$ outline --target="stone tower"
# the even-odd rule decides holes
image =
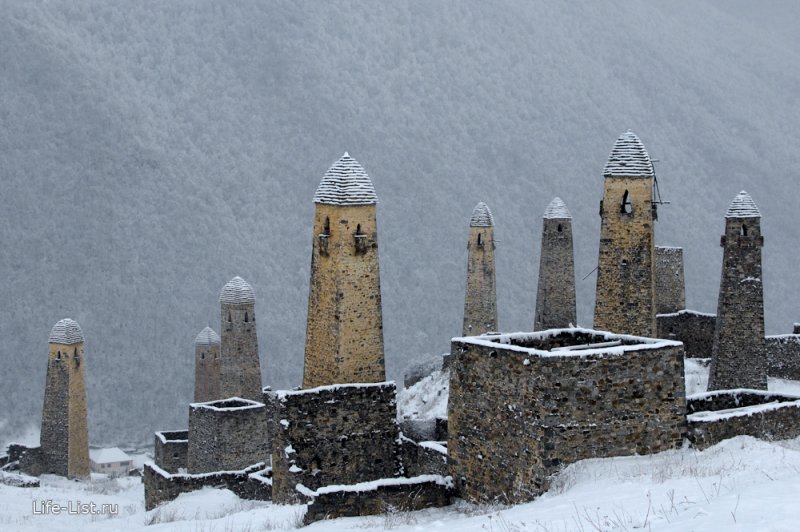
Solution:
[[[600,206],[601,226],[594,321],[594,328],[616,332],[650,337],[656,335],[655,310],[655,275],[654,222],[657,218],[656,205],[653,201],[654,170],[648,154],[638,137],[630,130],[617,139],[604,170],[604,194]]]
[[[214,330],[206,326],[197,336],[195,340],[195,379],[194,402],[206,402],[221,399],[220,390],[220,338]]]
[[[223,287],[219,299],[221,307],[221,333],[219,393],[222,398],[237,397],[258,401],[263,400],[259,357],[254,306],[255,302],[254,292],[247,282],[237,275]]]
[[[314,195],[315,210],[303,383],[304,388],[341,383],[380,382],[385,380],[384,350],[376,210],[378,200],[370,178],[358,162],[346,153],[324,175]]]
[[[743,190],[735,197],[726,214],[725,235],[720,239],[723,250],[723,261],[708,390],[739,388],[767,389],[767,360],[765,347],[762,275],[762,256],[763,238],[760,227],[761,215],[753,199]]]
[[[571,223],[572,217],[565,204],[560,198],[556,196],[546,208],[543,219],[539,274],[534,325],[534,330],[541,330],[553,328],[563,328],[576,324],[576,293],[574,269],[574,255]]]
[[[89,478],[90,472],[85,382],[84,338],[79,324],[71,319],[62,319],[54,325],[50,333],[48,362],[41,430],[41,452],[44,471],[72,478]]]
[[[463,326],[463,336],[472,336],[498,330],[496,298],[495,258],[494,254],[495,246],[493,235],[493,218],[488,206],[480,201],[473,210],[471,217],[468,244],[467,274]]]
[[[678,247],[666,247],[656,246],[656,314],[662,314],[673,313],[686,308],[685,301],[685,286],[683,256],[683,249]]]

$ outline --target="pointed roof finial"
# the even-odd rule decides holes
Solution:
[[[254,293],[250,285],[240,277],[236,276],[227,283],[222,289],[219,299],[220,303],[233,304],[255,304],[255,298]]]
[[[208,326],[206,326],[197,336],[195,340],[195,346],[206,346],[217,345],[221,343],[221,340],[219,336],[213,329]]]
[[[620,135],[616,141],[604,169],[604,177],[654,177],[654,172],[652,162],[644,146],[636,135],[630,129],[628,131]]]
[[[82,331],[78,323],[72,319],[66,318],[57,322],[52,328],[49,339],[49,343],[56,344],[70,345],[84,342]]]
[[[317,203],[333,205],[363,205],[378,204],[378,199],[370,178],[361,165],[346,152],[333,164],[324,175],[316,191],[313,201]]]
[[[470,227],[493,227],[493,216],[488,206],[483,202],[479,202],[473,209],[470,221]]]
[[[563,200],[559,197],[555,197],[547,207],[542,218],[549,219],[571,219],[572,217]]]
[[[731,203],[725,215],[726,218],[738,218],[761,217],[760,211],[749,194],[745,191],[740,191]]]

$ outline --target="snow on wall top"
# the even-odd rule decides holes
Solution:
[[[563,200],[559,197],[555,197],[546,208],[543,218],[548,219],[571,219],[572,217]]]
[[[323,177],[316,191],[313,201],[317,203],[335,205],[363,205],[378,204],[378,199],[370,178],[361,165],[346,152],[341,158],[330,167]]]
[[[604,177],[654,177],[654,170],[651,160],[644,146],[636,135],[630,129],[619,137],[615,143],[604,169]]]
[[[236,276],[227,283],[222,289],[219,299],[220,303],[233,304],[255,304],[255,298],[254,293],[250,285],[240,277]]]
[[[745,191],[741,191],[734,199],[731,203],[725,215],[726,218],[736,218],[761,217],[759,210],[749,194]]]
[[[212,329],[207,325],[197,336],[195,340],[195,346],[207,346],[219,344],[222,342],[218,334]]]
[[[473,209],[470,221],[470,227],[493,227],[493,217],[489,208],[484,202],[479,202]]]
[[[49,343],[54,344],[61,344],[70,345],[84,342],[82,331],[78,323],[71,319],[65,318],[56,323],[52,328],[49,339]]]

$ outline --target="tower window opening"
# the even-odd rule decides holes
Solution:
[[[61,353],[62,352],[58,351],[56,356],[56,360],[60,360],[61,358]]]
[[[330,235],[330,221],[329,217],[326,217],[323,229],[323,233],[326,237]]]
[[[244,318],[244,322],[249,322],[249,316],[247,312],[245,312]]]
[[[558,224],[557,227],[557,232],[561,233],[563,230],[562,224]]]
[[[356,230],[354,234],[354,242],[355,246],[356,254],[362,254],[366,253],[367,249],[367,240],[366,236],[362,231],[361,224],[357,224]]]
[[[319,251],[321,255],[326,256],[328,255],[328,242],[330,235],[330,218],[326,216],[323,228],[323,232],[318,235],[319,247]]]
[[[201,360],[205,358],[205,353],[203,352],[201,352]]]
[[[742,236],[747,236],[748,234],[748,230],[746,225],[744,223],[741,227],[740,234]]]
[[[232,316],[230,310],[227,317],[227,320],[229,323],[232,322]]]
[[[477,244],[478,246],[482,246],[483,245],[482,234],[483,233],[479,233],[477,239]]]
[[[629,197],[629,191],[626,189],[623,195],[622,202],[620,210],[620,213],[625,214],[632,214],[632,204]]]

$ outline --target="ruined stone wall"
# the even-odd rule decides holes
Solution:
[[[681,310],[677,312],[666,314],[660,314],[656,316],[657,326],[657,337],[667,339],[679,341],[684,344],[685,356],[691,358],[711,358],[716,322],[716,315],[688,310]]]
[[[220,390],[220,344],[212,343],[214,344],[197,344],[195,347],[195,379],[194,402],[204,402],[211,401],[237,395],[235,392],[231,395],[222,396]],[[261,377],[259,371],[259,387]]]
[[[542,235],[534,330],[568,327],[577,324],[573,242],[571,220],[564,218],[544,218]]]
[[[766,336],[766,348],[769,368],[768,371],[769,376],[785,379],[800,380],[800,334],[797,333],[790,335]]]
[[[498,330],[496,301],[495,246],[493,234],[493,227],[489,226],[470,227],[468,243],[467,272],[463,326],[463,336],[470,336]]]
[[[295,486],[299,483],[312,490],[328,485],[349,484],[397,476],[400,468],[397,449],[398,429],[396,422],[395,384],[385,383],[329,386],[291,392],[275,392],[278,402],[274,415],[275,427],[272,448],[273,482],[273,496],[276,503],[290,503],[298,500]]]
[[[194,403],[190,405],[188,444],[188,472],[193,473],[239,470],[259,462],[267,462],[269,444],[267,440],[266,415],[266,408],[263,403],[239,399],[227,399],[205,403]]]
[[[237,397],[257,401],[261,400],[262,381],[258,348],[254,303],[244,303],[238,304],[221,302],[221,337],[219,394],[222,398]]]
[[[676,247],[664,247],[656,246],[656,253],[656,314],[662,314],[678,312],[686,307],[685,298],[685,285],[683,255],[683,249]]]
[[[375,205],[340,206],[316,203],[304,367],[303,387],[308,388],[339,383],[370,382],[381,382],[385,380],[384,352],[376,212]]]
[[[448,447],[449,471],[461,496],[472,501],[498,500],[512,502],[529,500],[547,489],[546,479],[561,466],[586,458],[653,453],[680,446],[686,430],[683,355],[680,344],[662,341],[654,345],[618,347],[575,354],[551,352],[543,356],[533,355],[509,345],[479,345],[465,341],[454,341],[448,413],[449,430]],[[597,335],[565,329],[553,337],[538,340],[539,349],[551,349],[562,343],[569,345],[598,342]],[[615,335],[600,336],[599,341],[606,341]]]
[[[156,465],[170,473],[178,473],[181,468],[186,469],[188,466],[188,431],[157,431],[154,436],[154,461]]]
[[[765,344],[761,249],[763,245],[759,218],[742,218],[728,217],[726,221],[725,234],[720,241],[724,249],[716,325],[708,389],[713,390],[738,388],[767,389],[767,358]]]
[[[417,442],[405,437],[401,437],[400,452],[403,469],[403,475],[406,477],[412,477],[433,474],[444,476],[448,476],[447,455],[446,442],[421,441]]]
[[[655,335],[655,279],[654,218],[652,206],[652,178],[606,177],[604,187],[604,194],[601,206],[601,227],[594,321],[594,329],[651,337]],[[631,213],[623,212],[623,200],[627,190]]]
[[[46,471],[52,473],[73,478],[88,478],[90,474],[90,466],[88,448],[88,433],[84,368],[84,343],[74,344],[49,344],[48,364],[45,388],[45,394],[40,437],[43,461]]]

